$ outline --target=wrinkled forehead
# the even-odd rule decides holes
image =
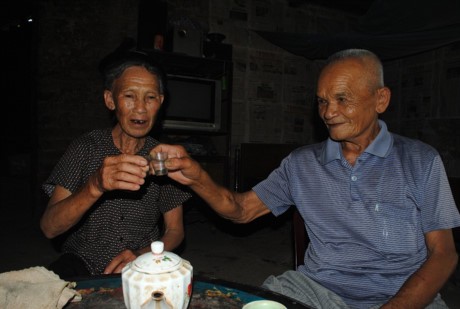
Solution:
[[[347,59],[342,59],[342,60],[333,62],[327,65],[321,70],[318,81],[318,90],[326,88],[330,85],[347,83],[352,85],[354,83],[366,82],[367,84],[372,83],[371,79],[373,80],[371,72],[372,72],[371,64],[370,64],[364,59],[352,58]]]
[[[325,76],[345,74],[350,74],[359,73],[364,74],[366,71],[366,66],[369,67],[370,65],[365,59],[355,58],[349,58],[347,59],[342,59],[328,64],[321,70],[320,74],[320,78]]]
[[[124,88],[129,87],[147,87],[156,90],[160,91],[159,77],[142,66],[131,66],[126,68],[120,76],[114,80],[112,91],[117,92]]]
[[[118,79],[127,78],[145,78],[157,80],[158,76],[150,71],[145,67],[140,65],[133,65],[125,68],[122,73],[119,77]]]

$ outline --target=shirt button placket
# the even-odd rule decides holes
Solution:
[[[351,180],[350,187],[351,192],[350,192],[352,200],[356,201],[360,199],[359,198],[357,187],[358,184],[357,183],[358,177],[355,175],[351,175],[350,180]]]

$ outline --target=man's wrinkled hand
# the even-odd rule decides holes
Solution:
[[[150,153],[157,152],[168,152],[168,158],[165,163],[165,165],[168,170],[168,177],[184,185],[191,185],[200,178],[202,171],[200,164],[191,158],[185,149],[185,148],[179,145],[174,145],[160,144],[151,150]]]

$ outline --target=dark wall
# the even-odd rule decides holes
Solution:
[[[127,37],[136,37],[138,5],[137,0],[67,1],[42,0],[39,13],[38,48],[37,52],[38,64],[36,105],[37,129],[34,136],[38,141],[37,155],[35,158],[37,166],[36,183],[36,192],[39,209],[43,207],[43,196],[39,186],[44,181],[72,139],[89,130],[110,125],[109,115],[103,103],[101,77],[97,69],[99,61],[107,54],[113,50]]]
[[[137,38],[138,12],[138,0],[64,1],[40,0],[38,9],[36,94],[31,108],[36,126],[31,136],[34,154],[32,159],[36,174],[34,180],[36,201],[39,210],[43,208],[45,199],[39,186],[46,178],[70,142],[74,138],[91,129],[108,126],[110,121],[102,99],[101,81],[97,68],[100,59],[119,45],[125,38]],[[289,114],[278,113],[279,106],[289,104],[280,96],[280,101],[268,102],[277,118],[274,122],[269,113],[264,121],[272,125],[276,123],[278,132],[290,127],[284,123],[293,114],[300,115],[304,113],[306,121],[302,124],[305,134],[299,136],[299,143],[310,143],[314,141],[315,134],[311,119],[316,116],[314,112],[314,86],[318,65],[313,61],[294,59],[286,52],[273,46],[248,30],[257,26],[264,31],[273,26],[282,31],[334,31],[346,29],[348,16],[317,7],[299,9],[287,8],[284,0],[274,1],[275,5],[267,10],[258,10],[256,6],[263,2],[252,1],[218,4],[214,1],[202,0],[190,2],[185,0],[168,0],[168,10],[171,15],[192,17],[208,30],[224,33],[226,37],[225,43],[233,44],[234,74],[234,100],[232,142],[235,147],[262,131],[271,132],[261,123],[250,122],[250,114],[257,109],[262,102],[249,98],[254,81],[265,80],[274,84],[276,92],[293,85],[293,80],[285,79],[287,64],[302,70],[302,80],[296,82],[308,98],[308,102],[298,106]],[[387,64],[387,81],[392,88],[394,100],[386,118],[392,130],[429,142],[439,149],[448,164],[450,176],[460,175],[459,135],[455,133],[460,124],[459,94],[458,89],[460,60],[458,54],[459,46],[453,45]],[[286,142],[289,134],[282,133],[277,141]],[[260,142],[273,143],[273,134],[269,133],[266,140]],[[271,21],[277,13],[284,15],[277,19],[275,27]],[[268,71],[252,71],[257,66]],[[300,24],[292,23],[295,18]],[[258,59],[257,55],[268,58]],[[289,87],[283,91],[288,94]]]

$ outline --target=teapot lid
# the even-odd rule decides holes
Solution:
[[[152,252],[145,253],[140,256],[133,261],[132,266],[133,270],[149,274],[158,274],[175,271],[180,268],[182,260],[179,256],[173,253],[164,250],[164,243],[160,241],[154,241],[151,245]]]

